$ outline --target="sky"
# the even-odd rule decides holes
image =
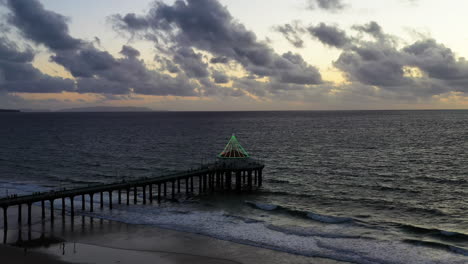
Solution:
[[[464,27],[468,22],[465,12],[468,8],[468,1],[454,0],[441,1],[437,0],[184,0],[172,1],[134,0],[67,1],[59,0],[0,0],[0,108],[59,110],[69,108],[99,106],[131,106],[146,107],[156,110],[191,111],[271,110],[350,110],[383,109],[467,109],[468,103],[468,35]]]

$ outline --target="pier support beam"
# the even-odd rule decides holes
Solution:
[[[177,179],[177,193],[180,193],[180,179]]]
[[[190,179],[190,191],[193,195],[194,191],[194,183],[193,176],[191,176]]]
[[[45,219],[45,201],[43,200],[41,200],[41,219]]]
[[[175,197],[175,180],[172,180],[172,191],[171,195],[172,193],[171,197],[174,201]]]
[[[137,190],[138,192],[136,185],[134,188],[134,204],[137,204]]]
[[[62,197],[61,201],[62,199],[62,217],[65,217],[65,197]]]
[[[256,168],[254,171],[254,184],[257,185],[258,179],[258,171]]]
[[[215,182],[215,188],[219,188],[220,186],[220,175],[219,171],[216,171]]]
[[[127,188],[126,191],[127,195],[126,196],[126,204],[129,205],[130,203],[130,188]]]
[[[231,176],[231,171],[226,171],[226,180],[225,178],[226,183],[224,184],[226,184],[226,188],[228,191],[231,190],[231,181],[232,183]]]
[[[187,196],[189,193],[189,178],[187,178],[189,177],[185,178],[185,192]]]
[[[167,195],[167,183],[165,182],[164,181],[163,186],[164,191],[163,196],[166,197]]]
[[[32,218],[32,214],[31,210],[32,204],[30,203],[27,204],[28,214],[28,219],[27,223],[28,221],[28,226],[31,226]]]
[[[50,214],[51,222],[55,221],[54,220],[54,200],[50,200],[50,212],[51,216]]]
[[[71,216],[73,220],[74,214],[74,198],[72,195],[70,198],[71,215]]]
[[[94,205],[93,207],[94,203],[94,200],[93,202],[94,198],[94,193],[89,194],[90,196],[90,212],[93,212]]]
[[[258,172],[258,186],[261,187],[262,185],[262,170],[261,168]]]
[[[162,184],[158,183],[157,194],[157,201],[159,205],[161,202],[161,185]]]
[[[109,206],[110,210],[114,209],[112,208],[113,204],[112,199],[112,191],[113,193],[112,189],[110,192],[109,190]]]
[[[202,175],[199,175],[199,194],[203,193],[202,192]]]
[[[210,172],[208,175],[208,188],[212,193],[213,189],[213,173]]]
[[[20,203],[18,206],[18,223],[21,224],[22,220],[22,206]]]
[[[236,171],[236,190],[237,192],[241,192],[241,183],[242,185],[241,180],[242,182],[241,176],[242,178],[241,173],[241,171]]]
[[[207,185],[208,175],[209,174],[205,173],[203,175],[203,191],[206,192],[207,190]]]
[[[149,197],[150,203],[153,203],[153,192],[152,188],[153,184],[150,184],[149,187]]]
[[[83,193],[82,198],[82,211],[85,211],[85,196]]]
[[[121,202],[121,189],[118,189],[118,203],[120,206]]]
[[[4,225],[4,230],[5,238],[6,240],[6,232],[8,228],[8,220],[7,211],[8,207],[3,207],[3,213],[4,223],[3,227]]]
[[[143,204],[146,204],[146,186],[144,185],[142,186],[143,194]]]
[[[104,205],[104,197],[103,192],[100,192],[100,208],[103,209]]]
[[[252,170],[249,170],[248,173],[248,178],[247,176],[248,184],[248,190],[251,191],[252,189]]]

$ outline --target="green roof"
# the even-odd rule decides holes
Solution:
[[[218,155],[219,158],[228,159],[238,159],[249,158],[250,156],[246,150],[241,146],[237,139],[235,135],[233,134],[230,139],[223,151]]]

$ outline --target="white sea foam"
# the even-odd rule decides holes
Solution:
[[[467,259],[463,255],[443,250],[408,244],[401,242],[382,241],[362,238],[345,235],[338,228],[353,228],[352,226],[338,225],[329,225],[337,228],[326,229],[312,228],[301,229],[297,227],[276,227],[267,222],[247,221],[243,218],[230,215],[221,210],[213,211],[200,210],[195,205],[183,204],[176,208],[164,207],[134,206],[130,207],[122,206],[117,206],[111,211],[96,212],[94,216],[120,221],[132,224],[143,224],[206,235],[225,240],[307,256],[315,256],[350,262],[367,264],[374,263],[396,263],[401,264],[424,263],[465,264]]]

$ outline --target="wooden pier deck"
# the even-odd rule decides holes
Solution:
[[[231,167],[217,164],[205,166],[199,169],[175,173],[163,176],[124,181],[73,189],[66,189],[37,193],[21,196],[11,196],[0,199],[0,206],[3,210],[4,230],[6,232],[8,228],[8,222],[7,211],[9,207],[18,206],[18,223],[22,223],[22,205],[27,205],[27,217],[28,225],[31,225],[31,206],[35,203],[41,203],[42,219],[45,219],[45,202],[50,202],[50,220],[54,221],[54,200],[62,200],[61,207],[62,218],[66,216],[66,199],[69,199],[69,212],[73,218],[75,211],[75,202],[77,197],[81,197],[81,211],[88,211],[93,212],[95,195],[99,193],[100,208],[104,208],[104,193],[108,193],[108,206],[111,210],[114,203],[113,194],[117,192],[117,203],[122,205],[122,194],[123,192],[126,204],[130,206],[130,201],[131,193],[133,193],[133,204],[137,204],[138,200],[138,193],[142,193],[142,203],[146,204],[148,199],[151,204],[155,199],[159,204],[162,199],[167,197],[167,185],[171,183],[171,198],[174,199],[177,193],[181,193],[181,183],[185,188],[184,195],[194,195],[219,191],[234,191],[239,192],[246,191],[250,191],[262,185],[262,172],[264,165],[258,162],[249,162],[240,167],[235,165]],[[86,196],[89,196],[89,206],[86,208]]]

